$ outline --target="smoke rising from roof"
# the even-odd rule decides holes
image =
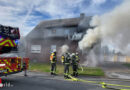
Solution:
[[[60,48],[59,55],[60,56],[61,56],[67,52],[68,52],[69,48],[69,46],[68,45],[64,45]]]
[[[97,40],[101,40],[103,42],[107,42],[103,44],[109,45],[108,44],[112,45],[116,49],[122,52],[123,53],[127,53],[127,55],[130,51],[129,45],[130,45],[130,15],[130,0],[124,0],[124,1],[121,5],[117,7],[112,11],[101,16],[94,16],[90,24],[92,26],[97,27],[93,29],[88,29],[82,40],[79,43],[79,48],[82,50],[84,50],[88,48],[93,47],[91,46],[99,41]]]

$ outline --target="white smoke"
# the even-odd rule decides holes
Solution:
[[[25,57],[26,56],[25,52],[26,54],[26,42],[25,37],[21,37],[19,41],[18,48],[18,55],[21,57]]]
[[[130,36],[130,0],[124,0],[124,2],[120,5],[118,6],[113,10],[112,11],[101,16],[94,16],[90,24],[90,25],[96,27],[93,29],[88,29],[82,40],[79,43],[79,48],[82,50],[84,50],[88,48],[93,47],[91,46],[99,41],[97,40],[101,40],[102,42],[106,42],[106,45],[110,45],[114,47],[116,47],[114,48],[120,51],[120,52],[125,53],[127,52],[127,54],[130,53],[130,47],[129,49],[130,42],[130,38],[129,40]]]
[[[99,30],[100,29],[96,28],[93,30],[94,29],[89,29],[88,28],[87,33],[88,34],[84,35],[83,39],[79,42],[79,48],[82,50],[89,48],[91,48],[92,45],[97,42],[97,41],[100,37],[99,34]]]
[[[86,57],[87,60],[83,63],[84,66],[93,67],[97,66],[98,65],[98,61],[97,60],[96,61],[97,57],[94,51],[95,50],[91,50]]]
[[[60,48],[59,52],[59,56],[61,56],[67,52],[68,52],[69,48],[69,46],[68,45],[64,45]]]

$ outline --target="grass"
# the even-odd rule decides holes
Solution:
[[[80,76],[81,75],[94,76],[104,76],[105,75],[103,70],[101,68],[95,67],[83,67],[83,72],[80,68],[79,71]]]
[[[122,64],[125,66],[129,68],[130,68],[130,63],[124,63],[126,64]]]
[[[83,72],[81,68],[79,68],[78,73],[79,71],[79,75],[92,76],[104,76],[104,73],[102,69],[97,67],[91,68],[93,67],[83,67]],[[48,74],[50,71],[50,64],[36,63],[31,63],[30,66],[30,70],[33,71],[47,72]],[[57,69],[56,73],[62,75],[63,75],[64,71],[63,73],[64,69],[63,65],[59,64],[57,65]],[[72,68],[70,65],[70,73],[72,73]]]

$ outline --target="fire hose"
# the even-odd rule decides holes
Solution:
[[[80,68],[81,68],[82,72],[84,71],[82,66],[83,65],[79,64]]]
[[[111,84],[103,82],[92,81],[80,79],[78,78],[76,78],[70,75],[68,75],[70,79],[66,79],[72,81],[78,81],[86,83],[89,83],[97,85],[101,85],[102,88],[110,89],[119,90],[130,90],[130,89],[122,89],[125,88],[130,88],[130,86],[117,84]],[[109,86],[122,87],[124,88],[119,88],[107,87]]]

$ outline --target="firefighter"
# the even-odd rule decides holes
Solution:
[[[70,54],[68,52],[63,55],[62,56],[62,62],[64,66],[64,78],[69,79],[69,75],[68,77],[69,73],[69,69],[70,63],[71,58],[70,60]]]
[[[51,75],[56,75],[56,64],[57,60],[55,59],[57,59],[56,55],[56,51],[52,52],[50,57],[51,67]]]
[[[72,68],[73,72],[72,76],[73,76],[77,77],[78,75],[78,66],[79,60],[78,53],[72,53],[71,59],[72,61],[71,65],[72,63]]]
[[[78,68],[79,64],[79,60],[80,61],[79,57],[79,53],[77,51],[76,53],[76,57],[77,67],[77,71],[79,67]],[[76,72],[76,76],[78,76],[78,72]]]
[[[24,76],[27,76],[27,64],[24,62],[23,64]]]

